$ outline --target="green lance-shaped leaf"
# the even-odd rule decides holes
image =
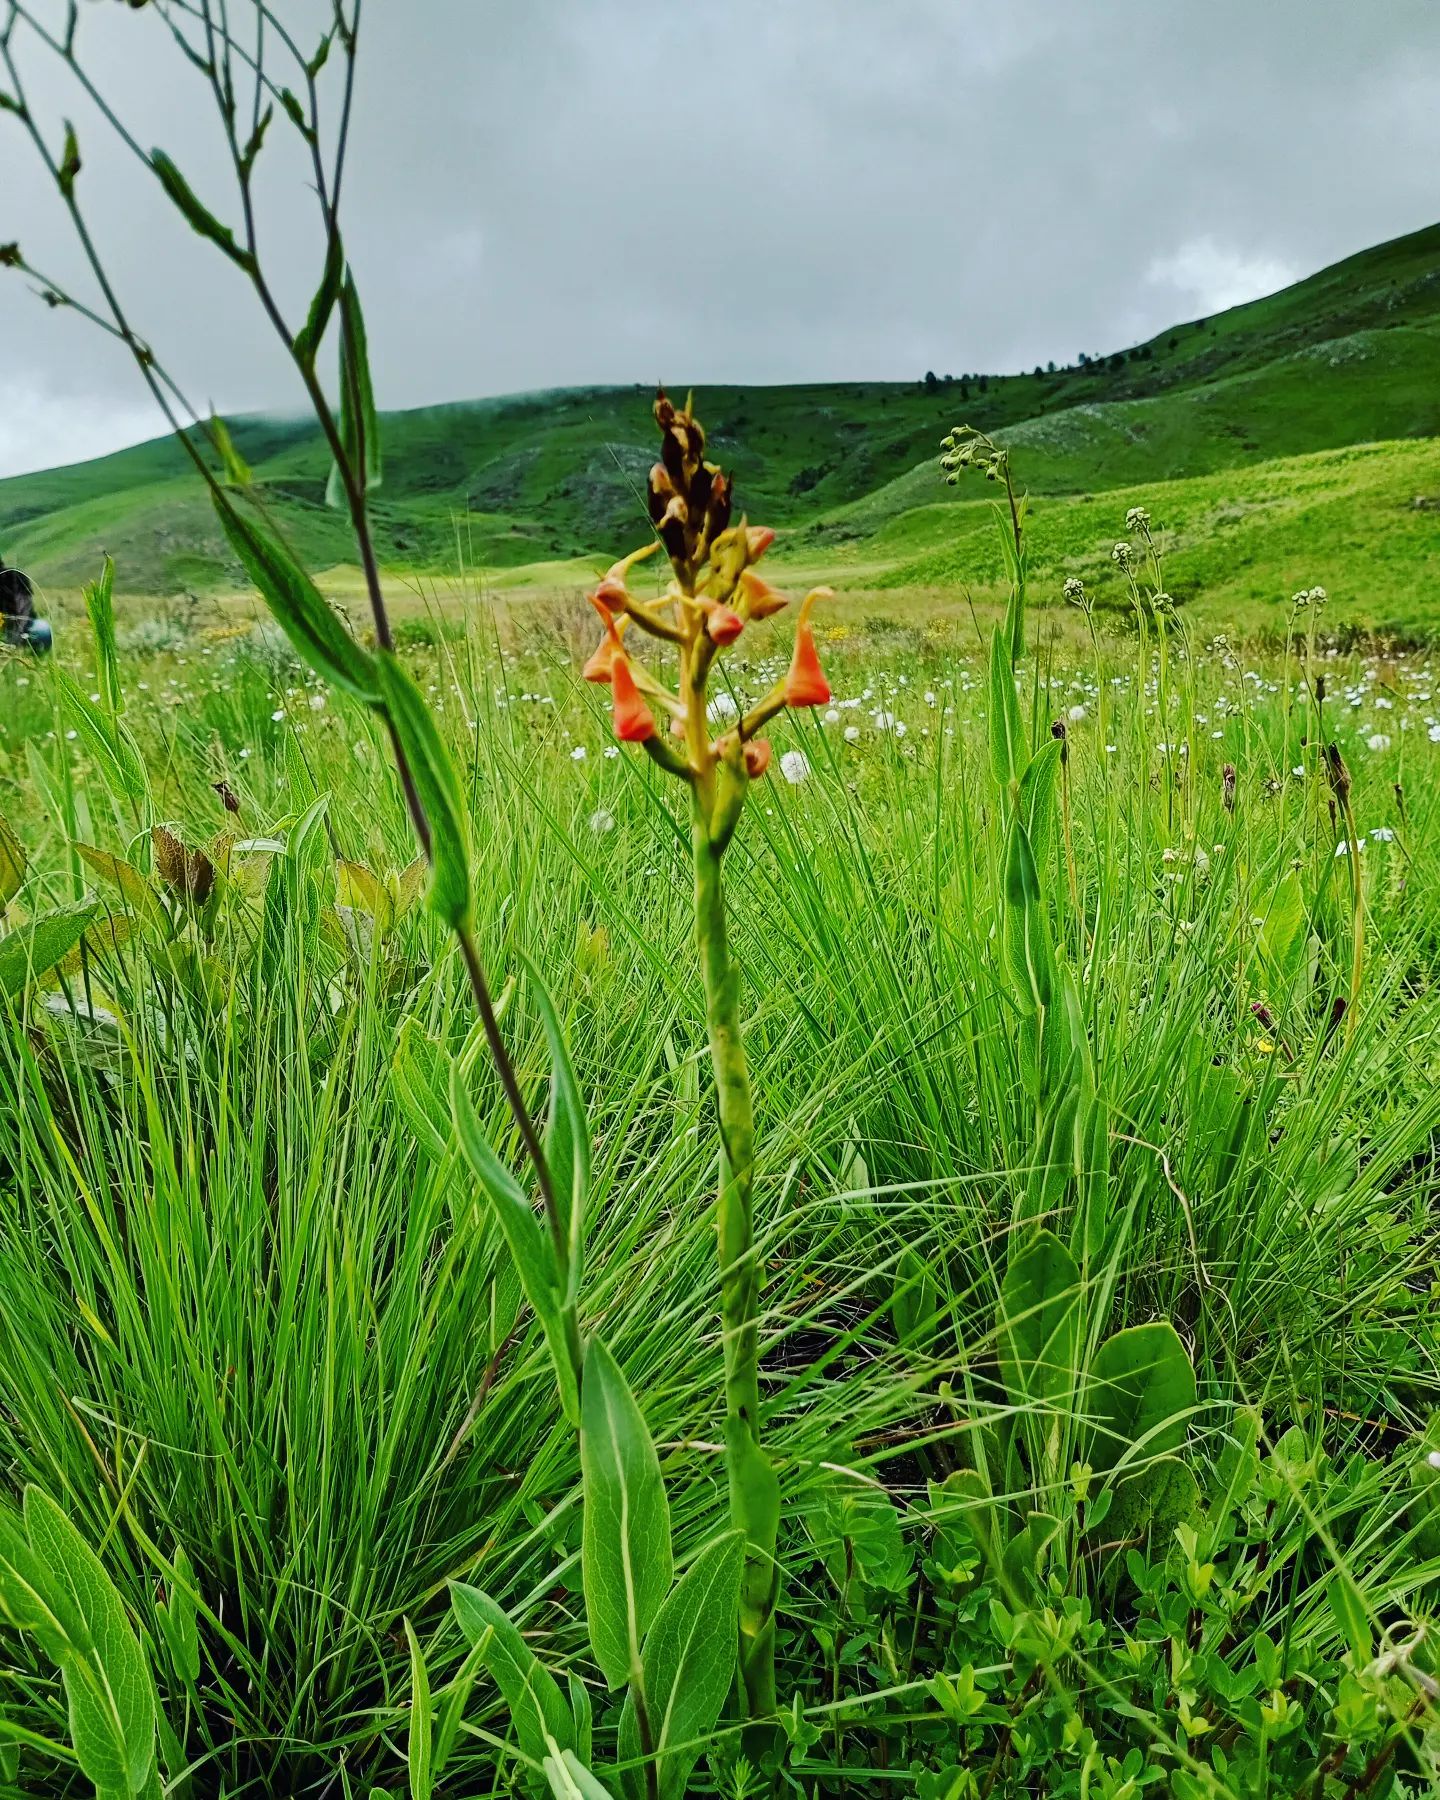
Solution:
[[[328,680],[374,705],[378,697],[374,662],[343,625],[287,548],[242,512],[224,491],[213,491],[212,497],[221,526],[234,552],[271,611],[301,656]]]
[[[212,447],[220,457],[226,481],[232,488],[247,489],[253,486],[253,472],[236,447],[226,422],[219,415],[212,413],[206,427]]]
[[[0,915],[25,881],[28,859],[19,839],[4,817],[0,814]]]
[[[1188,1420],[1196,1405],[1196,1382],[1190,1359],[1174,1327],[1167,1321],[1154,1321],[1117,1332],[1102,1345],[1093,1360],[1086,1392],[1086,1414],[1090,1425],[1087,1461],[1100,1472],[1112,1469],[1134,1447],[1142,1458],[1176,1454],[1184,1445]]]
[[[187,1553],[181,1546],[174,1555],[174,1576],[167,1584],[167,1600],[156,1609],[175,1670],[183,1682],[192,1686],[200,1676],[200,1657],[194,1571]]]
[[[1005,910],[1004,934],[1011,973],[1023,1005],[1041,1012],[1051,1006],[1055,982],[1055,959],[1038,871],[1024,824],[1017,816],[1011,823],[1004,880]]]
[[[33,1486],[25,1494],[24,1515],[31,1546],[73,1611],[84,1635],[61,1663],[69,1705],[72,1742],[84,1773],[99,1788],[136,1796],[146,1789],[155,1767],[157,1707],[152,1675],[116,1588],[101,1563],[60,1508]]]
[[[342,242],[338,232],[332,231],[328,240],[326,257],[320,284],[312,301],[305,323],[297,334],[294,343],[295,354],[302,363],[309,366],[313,364],[339,299],[345,272],[345,261]]]
[[[544,1143],[545,1159],[567,1239],[569,1259],[567,1300],[577,1298],[583,1269],[584,1217],[590,1188],[592,1147],[588,1120],[572,1064],[565,1034],[551,998],[533,964],[527,961],[551,1059],[551,1089]]]
[[[77,1622],[46,1567],[27,1541],[18,1518],[0,1511],[0,1617],[16,1629],[33,1636],[46,1656],[58,1665],[71,1648]]]
[[[394,1097],[419,1144],[434,1161],[440,1161],[446,1153],[454,1131],[449,1094],[451,1059],[443,1047],[427,1036],[413,1014],[403,1021],[391,1067]]]
[[[1023,534],[1028,505],[1027,499],[1022,496],[1015,506],[1022,538],[1017,548],[1014,523],[1007,507],[995,504],[994,517],[1001,548],[1002,561],[1011,588],[1004,627],[1004,636],[1012,663],[1019,660],[1024,650],[1024,637],[1027,559]]]
[[[12,997],[20,993],[26,986],[50,973],[78,944],[99,910],[95,904],[60,909],[40,916],[0,940],[0,995]]]
[[[420,1644],[408,1617],[404,1624],[409,1649],[412,1693],[407,1752],[410,1800],[432,1800],[433,1712],[428,1674]]]
[[[999,785],[1006,793],[1020,779],[1028,758],[1018,698],[1008,645],[1001,630],[997,627],[992,633],[989,666],[988,722],[992,770]]]
[[[255,263],[250,253],[238,243],[232,229],[224,225],[204,206],[172,158],[157,148],[150,153],[150,164],[167,196],[193,230],[219,248],[228,258],[247,271],[253,270]]]
[[[736,1653],[735,1625],[746,1535],[732,1530],[705,1546],[666,1598],[646,1638],[643,1657],[644,1689],[654,1740],[658,1800],[684,1800],[690,1776],[734,1684]],[[628,1702],[621,1720],[618,1749],[621,1761],[632,1762],[642,1754],[634,1705]],[[626,1778],[637,1794],[643,1792],[643,1783],[632,1770]]]
[[[430,711],[415,684],[395,654],[381,650],[372,659],[382,703],[407,762],[430,831],[431,876],[427,899],[434,913],[456,930],[468,925],[471,914],[470,853],[466,805],[454,766]]]
[[[382,476],[381,438],[370,370],[366,332],[358,292],[352,276],[347,269],[339,294],[341,321],[340,356],[341,409],[340,424],[341,441],[348,467],[365,492],[380,487]],[[338,464],[331,469],[326,498],[332,509],[343,510],[346,504],[345,486]]]
[[[104,786],[112,797],[133,807],[143,817],[148,816],[150,801],[149,781],[144,761],[125,723],[92,705],[70,676],[59,670],[54,672],[62,716],[92,760]]]
[[[509,1710],[516,1741],[522,1754],[539,1764],[547,1753],[547,1740],[565,1749],[574,1748],[573,1725],[570,1709],[556,1680],[541,1664],[503,1608],[484,1591],[464,1583],[452,1582],[449,1588],[453,1613],[464,1635],[476,1649]]]
[[[458,1061],[452,1068],[450,1088],[452,1118],[463,1153],[491,1201],[525,1293],[541,1325],[550,1351],[564,1410],[571,1424],[581,1424],[579,1384],[567,1341],[561,1307],[559,1279],[552,1242],[522,1190],[487,1141],[469,1094],[463,1067]]]
[[[1051,738],[1028,762],[1020,779],[1019,815],[1025,826],[1037,869],[1043,871],[1049,862],[1056,835],[1058,781],[1063,744]]]
[[[1012,1400],[1018,1404],[1027,1399],[1050,1402],[1062,1401],[1072,1392],[1076,1378],[1080,1321],[1080,1273],[1073,1257],[1052,1231],[1040,1228],[1011,1258],[1002,1283],[997,1322],[1002,1373]]]
[[[571,1750],[561,1750],[546,1756],[543,1767],[554,1800],[613,1800],[611,1793]]]
[[[97,660],[98,682],[105,707],[113,717],[124,711],[124,701],[119,676],[113,599],[114,561],[107,555],[104,559],[101,576],[97,582],[87,585],[84,590],[84,600],[93,635]]]
[[[673,1571],[668,1504],[656,1452],[640,1410],[616,1362],[602,1343],[592,1337],[585,1353],[581,1435],[583,1506],[582,1572],[590,1639],[595,1658],[612,1690],[641,1674],[641,1646],[670,1587]]]

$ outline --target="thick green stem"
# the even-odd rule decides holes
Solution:
[[[780,1576],[775,1553],[779,1518],[779,1482],[760,1442],[759,1321],[760,1269],[755,1250],[753,1217],[754,1133],[752,1095],[740,1024],[740,976],[728,946],[722,883],[723,842],[716,842],[701,794],[697,791],[693,829],[697,935],[720,1125],[721,1152],[716,1224],[720,1272],[726,1403],[725,1440],[732,1523],[746,1532],[747,1548],[738,1619],[740,1672],[748,1720],[773,1718],[777,1708],[775,1673],[775,1612]]]

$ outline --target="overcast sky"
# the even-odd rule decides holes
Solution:
[[[558,0],[366,0],[357,136],[346,198],[349,249],[364,293],[380,404],[387,408],[555,385],[642,380],[773,382],[1009,370],[1124,346],[1165,326],[1270,291],[1348,253],[1440,218],[1440,4],[1432,0]],[[226,410],[295,410],[298,395],[237,277],[167,220],[164,207],[21,32],[15,42],[47,120],[75,113],[86,161],[79,182],[131,313],[193,395]],[[0,273],[0,474],[67,462],[155,434],[155,420],[122,353],[75,317],[45,310],[14,274]],[[230,212],[203,94],[150,11],[82,0],[82,45],[138,137],[176,153],[217,212]],[[16,120],[0,112],[0,242],[17,238],[33,261],[68,275],[77,265],[64,225]],[[309,194],[287,163],[265,188],[268,242],[294,305],[318,274]],[[283,17],[303,22],[317,0],[276,0]],[[53,18],[61,0],[27,0]]]

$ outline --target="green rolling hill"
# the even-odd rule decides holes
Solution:
[[[912,382],[706,388],[701,397],[715,455],[738,473],[738,496],[750,515],[787,528],[787,554],[804,564],[848,563],[877,591],[986,581],[985,553],[969,522],[984,516],[973,489],[945,490],[935,475],[939,438],[953,423],[972,422],[1012,445],[1020,477],[1036,496],[1039,551],[1068,568],[1081,553],[1066,548],[1089,524],[1113,537],[1116,508],[1095,498],[1143,488],[1158,519],[1167,509],[1156,490],[1168,483],[1198,582],[1241,559],[1252,575],[1240,599],[1277,595],[1293,562],[1309,561],[1309,580],[1324,580],[1327,552],[1360,575],[1366,553],[1384,574],[1377,612],[1424,618],[1403,599],[1423,581],[1435,592],[1440,485],[1440,225],[1360,253],[1277,294],[1066,369],[1015,375],[938,376]],[[375,506],[381,551],[390,567],[418,571],[507,570],[604,558],[642,529],[641,486],[653,450],[645,385],[519,395],[390,414],[384,419],[386,475]],[[90,576],[104,550],[116,556],[127,592],[222,591],[239,583],[203,494],[175,444],[162,439],[86,464],[0,482],[0,550],[51,589],[71,589]],[[343,521],[323,505],[328,458],[313,426],[247,417],[231,422],[236,441],[297,548],[320,572],[347,564],[353,555]],[[1381,459],[1314,457],[1392,440]],[[1320,537],[1302,546],[1289,541],[1305,519]]]

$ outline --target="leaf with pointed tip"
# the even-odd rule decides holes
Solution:
[[[566,1416],[575,1425],[581,1422],[579,1383],[567,1344],[554,1250],[550,1238],[522,1190],[489,1144],[470,1098],[463,1066],[457,1062],[452,1069],[450,1086],[451,1114],[463,1153],[491,1201],[521,1283],[545,1335]]]
[[[1009,645],[999,627],[992,632],[989,665],[989,734],[992,769],[998,784],[1006,791],[1019,780],[1028,759],[1024,738]]]
[[[452,761],[422,695],[396,655],[383,650],[376,653],[373,664],[387,717],[405,756],[430,832],[431,879],[428,896],[431,909],[456,930],[468,924],[471,913],[470,854],[468,818],[464,796]]]
[[[673,1571],[669,1510],[656,1452],[642,1414],[614,1358],[599,1340],[592,1337],[585,1352],[580,1445],[583,1500],[582,1574],[590,1639],[595,1658],[612,1690],[625,1684],[640,1670],[642,1647],[651,1624],[670,1587]]]
[[[148,812],[150,796],[148,773],[138,748],[125,723],[101,712],[91,703],[68,675],[58,669],[55,673],[62,715],[96,765],[102,781],[112,797],[128,802],[143,814]]]
[[[1103,1343],[1093,1361],[1087,1386],[1086,1411],[1091,1430],[1087,1459],[1096,1470],[1109,1471],[1134,1447],[1142,1459],[1175,1454],[1184,1447],[1189,1417],[1196,1407],[1197,1393],[1193,1366],[1181,1340],[1169,1321],[1154,1321],[1117,1332]]]
[[[559,1750],[546,1756],[543,1766],[554,1800],[613,1800],[611,1793],[571,1750]]]
[[[195,232],[219,248],[228,258],[247,271],[255,267],[254,257],[237,242],[233,230],[220,222],[202,203],[173,159],[157,148],[151,151],[149,162],[167,196]]]
[[[211,495],[221,526],[236,555],[276,619],[302,657],[330,681],[372,704],[378,699],[373,661],[354,639],[286,547],[241,512],[225,492],[216,490]]]
[[[563,1748],[573,1748],[573,1726],[569,1707],[555,1678],[545,1669],[502,1607],[483,1591],[463,1582],[449,1583],[452,1610],[468,1642],[475,1646],[507,1705],[519,1750],[537,1764],[545,1757],[547,1738]]]
[[[408,1617],[404,1624],[409,1649],[412,1693],[407,1752],[410,1800],[432,1800],[433,1713],[428,1675],[419,1641]]]
[[[352,275],[347,269],[339,290],[341,325],[340,358],[341,413],[340,433],[346,461],[362,491],[371,491],[381,486],[382,470],[380,429],[370,370],[366,332],[358,291]],[[333,465],[326,493],[327,505],[342,511],[348,501],[339,464]]]
[[[98,665],[98,682],[105,706],[112,716],[124,711],[124,700],[119,678],[113,599],[114,561],[107,555],[104,559],[99,580],[86,586],[82,592],[93,635]]]
[[[561,1214],[569,1249],[570,1300],[577,1297],[583,1269],[584,1219],[591,1178],[591,1140],[588,1120],[571,1061],[565,1034],[549,994],[534,964],[527,961],[551,1059],[550,1101],[543,1148],[555,1198]]]

